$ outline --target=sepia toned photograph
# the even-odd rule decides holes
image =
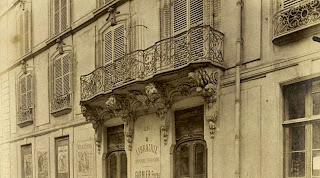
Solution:
[[[320,0],[0,0],[0,178],[320,178]]]

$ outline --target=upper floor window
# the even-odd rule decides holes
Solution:
[[[127,176],[127,158],[126,153],[124,150],[124,130],[123,125],[119,126],[108,127],[107,130],[107,147],[108,151],[107,158],[107,177],[110,178],[126,178]]]
[[[104,64],[115,62],[121,58],[125,55],[125,45],[124,32],[125,28],[123,24],[115,26],[114,26],[107,30],[104,34],[104,52],[105,50],[104,57]]]
[[[69,0],[52,0],[52,34],[53,36],[57,35],[62,32],[66,30],[70,25],[69,26],[70,16],[70,9]]]
[[[32,72],[28,71],[28,73],[26,70],[26,72],[19,76],[18,85],[18,96],[19,100],[18,105],[18,122],[17,124],[21,127],[32,124],[33,122],[34,105],[33,98],[33,79]]]
[[[24,8],[19,11],[17,18],[18,18],[17,23],[18,21],[18,31],[19,41],[18,46],[20,56],[22,56],[30,52],[31,40],[31,16],[30,9],[31,9],[29,5],[24,5]]]
[[[175,174],[177,178],[190,177],[204,178],[207,177],[206,164],[207,166],[207,159],[206,144],[203,138],[204,126],[203,110],[203,106],[199,106],[193,108],[177,111],[175,113],[176,139],[177,144],[175,148]]]
[[[303,0],[283,0],[281,4],[281,5],[283,8],[283,9],[291,7],[301,2],[303,2]]]
[[[50,71],[51,77],[52,94],[51,97],[51,113],[55,116],[56,116],[67,113],[71,111],[71,107],[72,79],[72,59],[70,53],[65,53],[63,54],[58,56],[52,60],[51,65],[51,73]]]
[[[174,1],[173,10],[174,15],[173,18],[173,28],[174,34],[177,34],[187,30],[193,27],[204,24],[203,23],[203,0],[176,0]]]
[[[284,113],[285,121],[283,122],[284,128],[284,161],[285,175],[287,177],[316,177],[320,176],[320,110],[320,82],[319,78],[318,78],[289,85],[283,87],[284,99]]]

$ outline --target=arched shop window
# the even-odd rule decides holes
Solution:
[[[206,144],[203,138],[204,131],[203,112],[203,106],[198,106],[190,109],[180,110],[175,112],[176,138],[177,143],[175,149],[175,178],[184,178],[186,177],[191,178],[203,178],[207,177],[206,164],[207,166],[207,151]]]
[[[107,156],[107,178],[126,178],[127,176],[127,158],[126,153],[124,149],[124,130],[123,125],[118,125],[120,126],[108,127],[107,130],[107,147],[108,151]]]

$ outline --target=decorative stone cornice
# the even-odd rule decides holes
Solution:
[[[207,67],[205,68],[199,68],[194,71],[195,72],[191,72],[188,74],[188,78],[196,84],[196,91],[203,96],[205,100],[208,104],[210,108],[211,108],[217,97],[218,83],[219,74],[218,70],[214,68]]]

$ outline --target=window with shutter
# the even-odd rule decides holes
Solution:
[[[66,0],[53,0],[53,35],[56,35],[62,32],[68,28],[69,24],[68,22],[69,18],[69,8],[68,3],[70,3]]]
[[[175,65],[177,67],[184,65],[187,63],[188,52],[190,49],[191,57],[195,59],[203,56],[203,32],[201,28],[191,28],[194,27],[203,25],[203,0],[175,0],[173,7],[173,31],[174,35],[180,34],[190,29],[190,35],[183,35],[177,36],[174,40]]]
[[[106,67],[107,73],[111,72],[107,70],[115,70],[115,73],[113,81],[116,84],[122,81],[124,77],[124,67],[125,67],[123,63],[124,62],[125,48],[125,38],[124,36],[125,26],[122,24],[110,28],[105,34],[104,32],[104,56],[104,64]],[[112,78],[107,80],[112,81]],[[113,76],[108,76],[111,77]]]
[[[301,2],[303,2],[303,0],[283,0],[283,7],[284,9],[295,5]]]
[[[51,113],[55,116],[62,114],[68,113],[71,109],[71,102],[70,104],[71,96],[71,91],[72,69],[72,63],[71,58],[69,53],[66,53],[53,59],[52,63],[51,72],[52,70],[51,77],[52,81],[51,84],[53,88],[52,97]],[[59,111],[63,111],[66,110],[66,112],[61,112]]]
[[[26,74],[24,74],[19,77],[19,96],[18,119],[18,125],[21,127],[32,124],[33,120],[33,95],[32,91],[33,85],[32,80],[33,80],[31,72]]]
[[[30,11],[26,9],[22,11],[21,11],[19,15],[18,16],[18,22],[19,30],[18,28],[19,34],[19,48],[20,56],[24,55],[30,51],[30,47],[31,41],[30,43],[31,35],[30,30],[31,26],[30,25],[30,21],[31,17],[30,16]]]

